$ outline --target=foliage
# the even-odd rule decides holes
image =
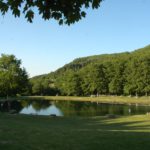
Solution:
[[[134,51],[130,53],[129,52],[117,54],[89,56],[90,57],[79,58],[57,70],[49,74],[38,77],[30,80],[37,82],[42,79],[42,83],[47,79],[52,81],[55,88],[59,89],[59,93],[62,95],[76,95],[81,96],[106,94],[111,95],[133,95],[139,96],[146,95],[150,95],[150,46],[145,47],[145,48]]]
[[[28,76],[26,70],[23,68],[21,68],[21,60],[15,59],[17,58],[13,55],[8,55],[2,54],[0,58],[0,96],[15,96],[16,94],[20,94],[26,91],[27,92],[29,84],[28,80]]]
[[[32,90],[32,94],[35,95],[54,95],[58,94],[58,91],[56,87],[54,86],[53,81],[47,78],[45,78],[44,74],[43,76],[39,76],[34,78],[31,80]]]
[[[82,88],[83,90],[86,95],[93,94],[98,95],[104,93],[102,94],[107,93],[108,87],[106,76],[105,68],[102,64],[98,65],[96,64],[92,64],[82,69],[82,81],[83,79]]]
[[[123,89],[125,81],[124,82],[125,78],[124,80],[124,75],[125,69],[124,71],[125,65],[123,61],[118,61],[120,62],[115,63],[115,65],[113,65],[111,69],[114,69],[112,70],[111,71],[112,76],[110,81],[109,84],[109,90],[110,94],[122,95],[121,94],[123,93]],[[107,73],[110,74],[110,72]]]
[[[10,10],[15,17],[20,17],[21,12],[22,13],[24,14],[26,19],[30,22],[32,22],[36,12],[45,20],[53,19],[57,20],[60,25],[64,23],[69,25],[78,21],[84,17],[86,16],[86,12],[84,10],[90,7],[94,8],[92,9],[96,9],[99,7],[102,0],[68,0],[70,1],[64,0],[25,0],[27,1],[19,0],[1,0],[0,3],[0,10],[3,16],[4,15]]]
[[[69,71],[71,72],[66,72],[63,77],[58,78],[56,82],[56,85],[63,95],[74,96],[72,95],[77,96],[83,95],[82,94],[81,84],[81,80],[80,76],[76,73]]]

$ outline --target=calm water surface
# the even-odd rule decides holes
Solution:
[[[3,112],[16,112],[20,114],[24,114],[41,115],[47,115],[66,116],[101,116],[109,114],[122,115],[130,115],[145,114],[148,112],[150,112],[150,106],[124,105],[112,104],[103,104],[95,102],[85,102],[65,101],[53,101],[31,100],[33,101],[26,100],[22,100],[20,101],[4,102],[0,102],[0,111]]]

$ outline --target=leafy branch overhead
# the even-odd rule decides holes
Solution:
[[[86,16],[86,12],[84,10],[90,7],[92,7],[92,9],[97,9],[102,1],[103,0],[0,0],[0,12],[4,15],[10,10],[15,17],[20,17],[21,12],[22,13],[24,14],[26,19],[30,22],[32,22],[36,12],[41,15],[41,17],[45,20],[53,19],[57,20],[60,25],[63,24],[67,24],[69,25],[79,21],[81,19]]]

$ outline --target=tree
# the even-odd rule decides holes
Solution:
[[[36,82],[33,84],[32,82],[32,94],[35,95],[43,95],[43,86],[41,81],[40,80]]]
[[[10,10],[15,17],[20,17],[21,12],[22,13],[24,14],[26,19],[30,22],[32,22],[35,14],[37,12],[41,15],[44,20],[48,20],[53,18],[53,19],[57,20],[59,24],[63,24],[64,23],[69,25],[78,21],[84,17],[86,16],[86,12],[82,10],[91,7],[94,9],[99,7],[102,0],[25,0],[27,1],[21,0],[1,0],[0,3],[0,10],[2,14],[3,15],[4,15]]]
[[[119,95],[123,94],[123,89],[125,80],[124,82],[124,74],[125,62],[124,62],[120,60],[119,62],[114,63],[113,68],[114,68],[113,77],[112,75],[111,80],[109,84],[109,93],[111,94],[115,94]]]
[[[55,95],[59,93],[59,92],[55,86],[52,80],[50,80],[47,78],[41,76],[41,77],[36,79],[36,77],[30,80],[32,88],[32,94],[35,95]]]
[[[141,64],[139,68],[140,69],[139,72],[141,72],[141,78],[139,79],[143,80],[141,82],[143,86],[142,85],[143,89],[140,91],[144,93],[147,97],[150,93],[150,58],[148,58],[150,57],[146,58],[143,60],[142,61],[140,64]]]
[[[76,73],[72,71],[67,71],[63,76],[58,78],[56,82],[56,85],[59,90],[60,90],[62,95],[77,96],[82,95],[81,83],[81,79],[79,75]]]
[[[145,94],[147,95],[149,92],[149,87],[150,81],[149,77],[150,77],[149,75],[150,71],[149,66],[150,62],[145,57],[144,59],[140,58],[140,55],[139,58],[135,58],[131,60],[128,64],[127,68],[126,69],[126,83],[124,89],[125,93],[127,94],[139,96]]]
[[[122,95],[128,95],[139,96],[146,95],[146,96],[150,95],[150,46],[135,51],[130,53],[128,52],[117,54],[89,56],[90,57],[79,58],[59,69],[55,72],[53,72],[47,75],[43,75],[38,77],[34,77],[32,80],[36,83],[41,78],[42,83],[46,82],[45,85],[49,84],[59,90],[59,94],[64,95],[78,95],[83,96],[105,94]],[[50,80],[53,83],[49,83]]]
[[[79,96],[83,94],[82,92],[81,85],[81,80],[80,76],[76,73],[71,73],[67,75],[66,85],[66,89],[67,95]]]
[[[23,68],[21,68],[21,60],[15,59],[17,58],[13,55],[8,55],[2,54],[0,58],[0,96],[15,96],[16,94],[20,94],[26,90],[29,84],[28,80],[28,76],[26,70]]]
[[[82,70],[83,72],[82,77],[83,79],[82,88],[85,94],[85,95],[94,94],[96,95],[101,94],[106,94],[108,90],[108,85],[106,76],[105,72],[105,68],[103,64],[92,64],[88,66]]]

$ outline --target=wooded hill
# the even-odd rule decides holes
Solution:
[[[91,56],[82,58],[78,58],[54,72],[47,74],[31,78],[30,80],[32,84],[32,94],[35,95],[57,95],[55,94],[64,95],[82,96],[97,95],[103,94],[110,95],[137,95],[135,96],[150,95],[150,45],[140,49],[136,50],[132,52],[128,52],[112,54],[108,54]]]

